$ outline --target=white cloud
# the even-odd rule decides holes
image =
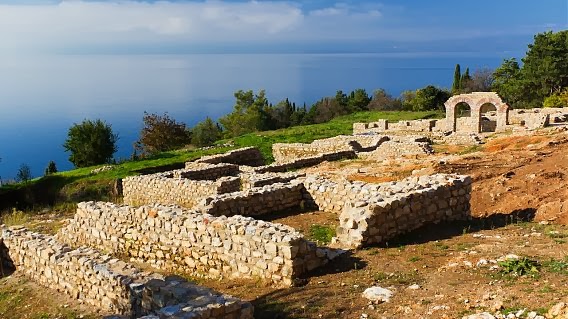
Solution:
[[[144,43],[154,43],[162,41],[195,41],[258,40],[268,39],[275,34],[284,34],[302,27],[304,16],[299,6],[290,3],[265,1],[261,2],[256,1],[233,3],[218,1],[192,2],[171,2],[101,1],[97,2],[77,1],[64,1],[56,4],[38,5],[0,4],[0,47],[19,47],[69,46],[85,44]]]

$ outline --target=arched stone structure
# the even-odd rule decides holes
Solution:
[[[467,94],[462,94],[453,96],[445,102],[446,114],[446,122],[448,126],[448,130],[454,131],[454,132],[458,130],[457,123],[456,108],[459,103],[463,102],[469,105],[471,112],[471,118],[469,121],[467,128],[461,128],[462,131],[469,131],[479,133],[482,131],[481,124],[481,108],[483,105],[488,103],[494,105],[496,109],[496,131],[503,131],[508,123],[508,118],[509,106],[505,103],[502,100],[496,92],[474,92]]]

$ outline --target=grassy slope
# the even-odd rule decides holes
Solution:
[[[361,112],[337,118],[327,123],[293,127],[279,130],[247,134],[233,139],[234,147],[221,147],[205,150],[182,150],[162,153],[152,158],[142,160],[126,162],[116,165],[115,169],[97,174],[89,173],[98,166],[77,169],[58,173],[48,177],[37,178],[25,184],[8,185],[0,188],[0,198],[9,191],[21,191],[25,189],[34,189],[34,193],[49,189],[44,193],[52,194],[63,193],[63,197],[58,200],[63,201],[72,201],[89,199],[109,199],[103,195],[108,192],[109,187],[115,179],[139,174],[139,170],[171,165],[180,165],[188,161],[207,155],[226,152],[231,149],[249,146],[257,146],[268,161],[272,161],[271,148],[273,143],[292,143],[296,142],[307,143],[317,139],[352,133],[352,124],[358,122],[370,122],[380,119],[387,119],[391,121],[407,120],[442,117],[442,112]],[[225,144],[230,140],[223,140],[218,144]],[[75,196],[78,192],[82,195]]]

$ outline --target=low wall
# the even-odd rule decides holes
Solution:
[[[382,143],[388,140],[388,137],[379,135],[354,135],[350,136],[344,135],[331,138],[316,140],[309,144],[299,143],[275,143],[272,147],[272,152],[276,163],[288,163],[299,159],[316,157],[321,155],[353,151],[357,152],[374,150]]]
[[[309,176],[302,180],[306,188],[305,199],[322,210],[338,213],[340,224],[337,230],[337,243],[342,247],[353,248],[368,244],[382,242],[396,236],[418,228],[427,223],[446,220],[465,219],[470,215],[470,207],[469,202],[471,190],[471,179],[465,176],[437,174],[431,176],[411,177],[399,182],[372,184],[361,182],[350,182],[346,180],[334,181],[314,176]]]
[[[229,176],[236,176],[239,172],[239,167],[238,165],[222,163],[220,164],[215,164],[199,163],[189,162],[185,164],[185,170],[173,170],[174,175],[173,177],[190,179],[193,180],[216,180],[222,177]]]
[[[355,151],[340,151],[342,152],[337,152],[325,154],[320,155],[311,157],[296,159],[289,162],[283,163],[275,163],[265,166],[258,167],[253,169],[254,172],[262,174],[272,172],[272,173],[285,172],[292,170],[308,167],[314,166],[326,161],[334,161],[346,159],[353,159],[358,157]]]
[[[193,180],[180,177],[189,172],[185,170],[179,170],[170,172],[128,177],[122,180],[123,194],[123,199],[125,204],[136,206],[155,203],[160,203],[166,205],[178,205],[189,208],[193,207],[197,204],[204,198],[213,195],[239,191],[241,186],[239,177],[221,177],[215,181],[203,180]]]
[[[60,243],[51,236],[34,233],[22,228],[11,228],[2,230],[2,254],[9,257],[16,269],[43,286],[63,292],[104,312],[129,316],[135,318],[156,313],[161,318],[212,318],[219,319],[230,318],[253,319],[253,310],[251,304],[189,283],[178,277],[165,278],[157,274],[141,272],[131,265],[102,254],[93,249],[82,247],[74,249]]]
[[[146,206],[135,208],[129,206],[97,202],[78,203],[77,213],[71,223],[57,234],[57,239],[71,244],[88,245],[103,250],[130,257],[131,261],[146,263],[158,269],[214,278],[227,277],[265,279],[281,285],[290,286],[294,279],[309,271],[326,263],[331,255],[329,250],[317,248],[315,244],[304,239],[302,235],[290,227],[239,216],[228,217],[224,216],[217,217],[204,213],[184,210],[178,207]]]
[[[371,132],[380,133],[387,133],[390,131],[398,131],[421,132],[432,132],[437,125],[437,120],[422,120],[402,121],[391,123],[387,120],[378,120],[378,121],[367,123],[353,123],[353,134],[359,134]]]
[[[216,155],[206,156],[194,161],[200,163],[208,163],[213,164],[226,163],[240,165],[255,166],[260,166],[265,165],[265,161],[259,149],[252,147],[247,147],[245,148],[238,149],[225,153]]]
[[[392,140],[382,143],[375,151],[364,153],[360,153],[358,154],[360,158],[372,160],[382,160],[396,158],[401,158],[411,156],[428,155],[434,153],[434,152],[431,146],[431,141],[425,137],[414,137],[408,136],[406,137],[393,137]]]
[[[270,185],[277,183],[286,183],[298,178],[299,177],[305,176],[305,174],[295,173],[296,172],[278,173],[254,173],[254,169],[247,172],[243,172],[239,175],[241,179],[241,183],[243,190]]]
[[[300,209],[303,200],[304,186],[300,182],[293,182],[284,184],[278,183],[250,189],[243,191],[220,195],[204,199],[200,206],[195,208],[199,210],[215,216],[231,216],[235,215],[250,216],[256,216],[285,211],[292,208]]]

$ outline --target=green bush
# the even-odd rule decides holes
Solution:
[[[144,112],[143,121],[144,125],[140,133],[139,139],[135,144],[135,149],[146,155],[153,155],[159,153],[181,148],[191,141],[191,137],[184,123],[178,122],[174,119],[170,118],[168,114],[164,113],[163,115],[151,114]]]
[[[111,161],[113,155],[117,150],[116,143],[118,136],[114,134],[110,125],[99,119],[93,121],[85,120],[80,124],[75,124],[69,129],[67,139],[63,145],[66,151],[72,152],[68,160],[77,167],[84,167],[108,163]]]
[[[529,275],[534,275],[539,272],[539,268],[540,266],[538,262],[530,259],[526,257],[515,259],[507,259],[498,263],[501,268],[500,271],[503,274],[510,274],[518,276]]]
[[[310,227],[310,238],[319,242],[326,244],[330,243],[332,239],[336,234],[336,233],[333,227],[315,224]]]

